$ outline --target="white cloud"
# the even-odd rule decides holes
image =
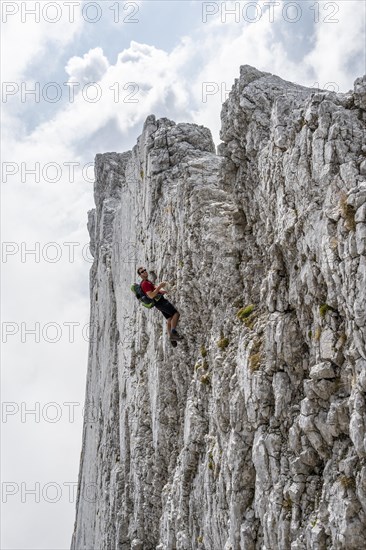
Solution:
[[[366,49],[365,44],[365,19],[366,3],[349,0],[346,2],[328,3],[328,8],[326,14],[326,22],[315,25],[316,29],[315,36],[316,40],[314,48],[304,59],[304,64],[312,68],[321,87],[326,87],[327,83],[334,83],[339,87],[339,91],[347,91],[353,87],[353,81],[356,76],[361,76],[365,70]],[[333,13],[336,6],[339,11]],[[357,69],[358,74],[354,75]],[[330,22],[334,20],[339,22]]]
[[[73,103],[69,103],[52,118],[41,124],[24,140],[14,139],[10,146],[6,157],[8,161],[18,159],[50,162],[57,159],[60,163],[77,160],[74,151],[78,143],[86,143],[91,136],[102,129],[111,120],[116,120],[120,131],[125,133],[137,123],[141,123],[152,112],[173,118],[185,116],[189,106],[190,92],[188,83],[184,81],[184,75],[189,59],[189,55],[195,52],[191,42],[186,38],[173,52],[169,53],[154,47],[132,41],[130,47],[121,52],[115,65],[111,66],[100,48],[90,50],[81,58],[73,58],[68,62],[66,69],[73,83],[80,83]],[[96,83],[89,87],[85,84],[90,78]],[[94,102],[99,93],[100,99]],[[90,152],[92,159],[94,154]]]
[[[47,55],[51,46],[56,46],[56,52],[62,53],[64,47],[68,44],[81,32],[84,22],[81,12],[81,2],[72,13],[66,8],[65,3],[59,3],[59,10],[60,20],[55,23],[50,22],[58,16],[57,12],[45,8],[45,4],[41,2],[4,2],[2,8],[2,44],[6,45],[7,55],[2,56],[2,77],[4,81],[16,82],[25,79],[27,71],[33,61]],[[34,10],[34,15],[30,12]]]
[[[220,112],[222,100],[238,75],[240,64],[251,64],[262,70],[277,74],[286,79],[308,85],[314,84],[314,77],[322,86],[331,81],[339,83],[340,89],[350,89],[354,76],[349,68],[351,59],[359,56],[362,62],[362,20],[355,9],[355,4],[352,0],[341,5],[340,22],[336,25],[321,23],[315,25],[315,46],[304,58],[302,63],[292,60],[288,54],[283,38],[290,24],[283,20],[281,6],[274,10],[274,23],[265,15],[256,23],[222,23],[220,18],[213,18],[191,37],[182,38],[180,44],[170,53],[150,45],[131,41],[130,46],[121,51],[114,65],[110,64],[101,47],[92,48],[82,56],[73,56],[67,63],[65,69],[70,81],[79,84],[74,103],[70,103],[26,137],[27,152],[42,150],[43,159],[56,156],[71,161],[76,146],[102,130],[110,121],[115,120],[121,132],[126,134],[133,127],[143,122],[146,116],[153,112],[159,116],[167,116],[173,119],[189,119],[211,127],[217,142],[220,123]],[[215,93],[206,97],[207,101],[203,102],[202,91],[204,83],[215,84]],[[19,149],[23,149],[23,142],[17,143],[11,147],[14,156],[20,158]],[[353,27],[353,39],[348,41],[346,29]],[[88,82],[98,82],[97,87],[84,87]],[[100,100],[92,103],[99,92]]]
[[[98,47],[90,50],[82,57],[75,56],[70,58],[65,68],[66,73],[70,76],[69,81],[84,84],[91,82],[96,82],[100,80],[106,72],[109,66],[108,59],[105,57],[101,48]]]

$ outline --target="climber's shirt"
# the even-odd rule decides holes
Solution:
[[[148,280],[143,280],[140,285],[144,293],[147,294],[147,292],[154,291],[156,287],[153,284],[153,283]],[[159,296],[159,295],[160,294],[156,295]]]

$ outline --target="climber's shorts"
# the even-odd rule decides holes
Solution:
[[[177,309],[166,299],[162,296],[156,304],[155,306],[158,310],[162,312],[162,313],[166,319],[170,319],[177,311]]]

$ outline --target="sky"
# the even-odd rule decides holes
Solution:
[[[1,466],[2,512],[1,549],[6,550],[67,550],[70,546],[75,513],[75,501],[81,445],[88,347],[89,299],[89,272],[92,260],[88,247],[87,212],[93,208],[94,155],[110,151],[122,152],[134,147],[147,115],[206,125],[211,129],[215,143],[219,145],[220,109],[240,71],[240,65],[248,64],[298,84],[344,92],[351,90],[355,79],[365,73],[365,3],[359,0],[331,1],[300,1],[264,0],[239,2],[171,1],[26,1],[1,1],[2,144],[1,149],[1,275],[2,316],[1,425]]]

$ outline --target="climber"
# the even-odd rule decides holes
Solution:
[[[152,282],[148,280],[148,273],[146,269],[140,266],[137,271],[138,275],[142,278],[141,287],[143,292],[151,299],[153,299],[159,296],[158,300],[156,302],[155,306],[164,316],[167,320],[168,333],[173,346],[176,347],[176,341],[182,339],[182,336],[177,332],[176,327],[179,320],[180,314],[177,310],[163,295],[168,292],[165,290],[161,290],[167,283],[163,282],[156,286]]]

